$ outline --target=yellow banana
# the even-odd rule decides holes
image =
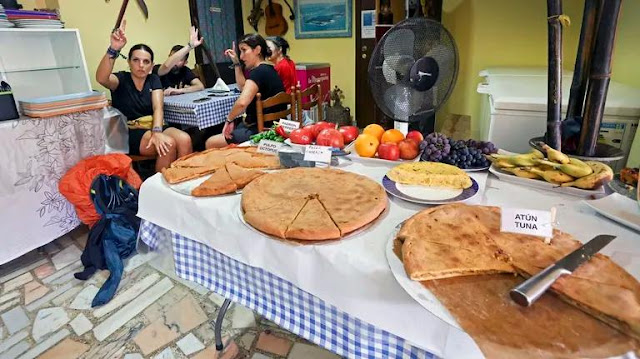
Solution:
[[[551,170],[543,171],[537,168],[533,167],[528,170],[531,172],[538,175],[548,182],[554,184],[559,185],[566,182],[570,182],[574,180],[574,178],[558,170]]]
[[[594,161],[586,161],[585,163],[592,169],[593,173],[575,180],[575,181],[564,183],[561,185],[564,187],[572,186],[578,188],[591,190],[596,189],[600,187],[605,183],[613,179],[613,172],[611,168],[607,165],[603,163]]]
[[[555,163],[550,161],[540,160],[536,161],[540,164],[550,166],[563,172],[573,177],[580,178],[588,175],[594,172],[593,171],[592,168],[584,162],[579,160],[575,158],[569,158],[570,163],[564,164]]]
[[[539,175],[529,171],[527,167],[516,167],[512,168],[503,168],[504,171],[511,173],[519,177],[533,179],[542,179]]]
[[[544,154],[536,149],[532,149],[532,151],[526,154],[509,155],[493,154],[491,156],[496,159],[501,160],[505,160],[515,166],[520,167],[528,167],[537,165],[536,160],[544,158]]]
[[[570,158],[565,154],[543,143],[542,147],[547,154],[547,158],[551,161],[563,164],[567,164],[570,163]]]

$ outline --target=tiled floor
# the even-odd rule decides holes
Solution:
[[[139,359],[143,358],[164,359],[211,359],[252,358],[328,359],[339,357],[280,328],[241,305],[233,305],[224,318],[223,333],[226,349],[219,357],[215,350],[213,322],[223,301],[221,297],[196,284],[179,279],[156,255],[137,255],[126,262],[125,272],[115,297],[103,307],[91,308],[91,301],[108,276],[108,271],[99,272],[87,281],[79,281],[72,275],[81,268],[80,255],[87,238],[86,228],[82,227],[69,234],[0,268],[0,359],[45,359],[108,358]]]

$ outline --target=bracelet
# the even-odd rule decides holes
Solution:
[[[151,131],[154,133],[161,133],[162,131],[162,127],[160,126],[154,126]]]
[[[112,59],[116,59],[120,54],[120,51],[118,51],[110,47],[108,47],[107,51],[108,57]]]
[[[189,49],[194,49],[194,46],[189,42],[188,41],[187,47],[189,47]]]
[[[228,123],[232,123],[236,120],[233,119],[229,120],[230,119],[226,119],[226,122]]]

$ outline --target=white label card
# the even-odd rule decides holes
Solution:
[[[304,158],[305,161],[313,161],[317,162],[330,163],[332,154],[331,147],[325,146],[307,145],[305,149],[305,153]]]
[[[300,128],[300,122],[282,119],[280,120],[279,121],[279,125],[283,127],[287,133],[291,132],[296,129]]]
[[[409,124],[408,122],[394,121],[394,129],[396,129],[403,133],[403,135],[405,135],[406,136],[409,130]]]
[[[262,153],[268,154],[277,155],[279,150],[284,144],[279,142],[268,140],[264,140],[264,139],[259,142],[257,152]]]
[[[545,211],[525,209],[509,208],[501,208],[501,231],[515,233],[531,235],[543,237],[553,237],[553,223],[552,216],[550,211]]]

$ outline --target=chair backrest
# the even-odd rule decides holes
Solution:
[[[299,82],[296,87],[297,113],[298,118],[301,125],[303,121],[303,110],[309,110],[316,105],[317,109],[317,121],[323,121],[323,108],[322,93],[320,83],[320,81],[317,81],[311,86],[302,91]],[[311,100],[307,102],[303,102],[303,100],[308,97]]]
[[[258,131],[260,132],[264,131],[264,123],[267,122],[276,120],[287,117],[287,115],[291,115],[291,119],[295,121],[296,117],[295,115],[296,111],[296,104],[294,90],[289,94],[281,92],[263,101],[261,93],[257,93],[256,98],[257,98],[256,105],[256,112],[258,124]],[[276,112],[264,114],[264,110],[271,107],[280,105],[289,105],[287,109]]]

